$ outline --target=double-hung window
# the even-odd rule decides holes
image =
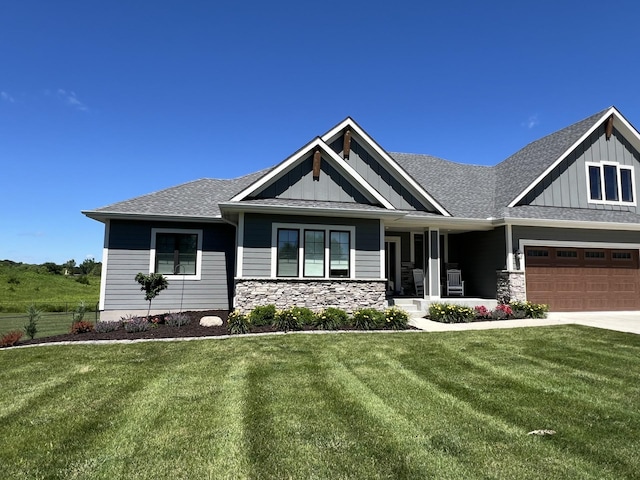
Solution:
[[[601,204],[624,205],[636,205],[634,178],[634,167],[629,165],[621,165],[616,163],[604,162],[594,163],[588,162],[586,165],[587,169],[588,199],[589,203]]]
[[[193,279],[199,278],[200,274],[202,235],[202,230],[162,229],[152,229],[150,271],[168,276],[179,275]]]
[[[353,252],[352,247],[354,228],[317,225],[302,226],[295,228],[287,224],[274,225],[274,238],[275,246],[273,272],[278,277],[329,278],[350,278],[352,273]]]

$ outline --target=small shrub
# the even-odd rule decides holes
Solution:
[[[78,283],[85,285],[89,285],[90,283],[89,278],[85,275],[81,275],[77,277],[75,277],[75,281]]]
[[[33,303],[27,309],[28,323],[24,326],[25,333],[33,340],[38,331],[37,324],[41,316],[41,310],[37,309]]]
[[[123,326],[126,332],[131,333],[141,332],[149,330],[149,323],[146,317],[133,316],[128,318],[123,321]]]
[[[430,319],[436,321],[444,323],[465,323],[470,322],[475,319],[475,310],[469,307],[458,305],[442,303],[432,303],[429,307],[429,315]]]
[[[121,326],[121,323],[116,321],[98,321],[94,327],[94,331],[98,333],[107,333],[118,330]]]
[[[161,273],[151,273],[147,275],[140,272],[135,277],[135,281],[138,282],[141,286],[140,290],[145,292],[145,300],[149,302],[147,317],[150,313],[151,305],[152,300],[162,291],[169,287],[168,281]]]
[[[384,313],[385,317],[385,328],[390,328],[396,330],[408,329],[408,325],[409,315],[405,311],[399,308],[394,306],[386,309]]]
[[[323,310],[316,315],[315,324],[316,328],[323,330],[334,330],[347,325],[349,321],[348,314],[342,310],[334,307],[330,307],[324,310]]]
[[[83,321],[84,317],[85,314],[87,309],[85,304],[82,300],[76,307],[72,314],[73,320],[75,322],[79,322]]]
[[[191,322],[191,318],[188,314],[180,312],[181,313],[176,313],[167,315],[164,320],[167,325],[173,327],[181,327]],[[153,322],[156,323],[158,322]]]
[[[23,335],[23,331],[15,330],[17,331],[12,331],[2,335],[0,338],[0,347],[8,347],[16,345],[19,342]]]
[[[352,323],[355,328],[361,330],[370,330],[378,328],[384,324],[384,313],[372,308],[365,308],[354,311],[352,319]]]
[[[261,306],[257,306],[249,313],[248,318],[251,324],[257,326],[261,326],[272,325],[275,319],[276,313],[276,307],[272,304]]]
[[[70,331],[71,335],[72,334],[88,333],[94,331],[94,324],[87,321],[82,320],[80,321],[73,322]]]
[[[302,328],[302,320],[300,316],[300,312],[298,310],[299,307],[292,307],[285,310],[277,310],[273,325],[277,330],[287,332],[291,330],[298,330]]]
[[[513,311],[509,305],[505,304],[499,304],[494,310],[491,315],[493,319],[498,320],[510,319],[513,315]]]
[[[515,312],[524,312],[524,317],[520,318],[546,318],[549,309],[548,305],[544,304],[538,304],[532,303],[528,301],[513,301],[509,303],[513,310],[515,315],[519,315]]]
[[[474,306],[475,318],[478,319],[490,319],[491,317],[491,311],[489,310],[484,306],[476,306],[475,308]]]
[[[13,285],[18,285],[20,284],[20,280],[15,275],[11,275],[7,280],[7,283]]]
[[[301,307],[295,306],[290,308],[300,321],[302,325],[314,325],[316,318],[316,314],[310,309],[306,307]]]
[[[230,334],[245,334],[249,332],[250,321],[248,316],[243,315],[237,309],[229,314],[227,321],[227,329]]]

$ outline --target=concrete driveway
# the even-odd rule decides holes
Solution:
[[[436,322],[416,316],[412,317],[409,322],[413,326],[421,330],[434,332],[449,331],[478,330],[525,327],[570,324],[576,324],[630,333],[640,334],[640,311],[631,312],[551,312],[546,319],[529,319],[479,322],[455,324],[447,324]]]

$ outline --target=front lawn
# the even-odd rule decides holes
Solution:
[[[416,332],[318,335],[303,334],[143,344],[51,346],[0,351],[0,477],[5,478],[199,479],[206,478],[390,478],[477,478],[606,479],[637,478],[640,463],[640,336],[575,326],[561,326],[429,334]],[[557,431],[551,436],[526,435],[537,428]]]

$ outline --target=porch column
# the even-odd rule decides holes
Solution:
[[[426,270],[425,287],[425,294],[431,299],[440,299],[441,293],[440,266],[440,256],[439,233],[439,229],[429,229],[424,232],[425,243],[425,262],[428,266]]]

